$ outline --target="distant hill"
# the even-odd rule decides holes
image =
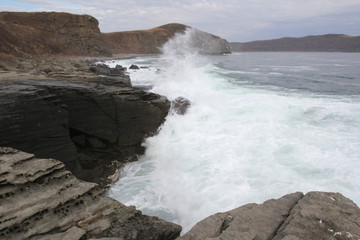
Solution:
[[[360,36],[353,37],[348,35],[338,34],[325,34],[327,35],[309,36],[298,38],[291,38],[289,37],[271,40],[256,41],[248,42],[240,43],[242,42],[231,42],[230,44],[232,51],[237,52],[262,51],[297,51],[312,52],[316,51],[323,52],[360,52]]]
[[[161,26],[146,30],[129,31],[109,33],[101,33],[98,27],[99,23],[94,17],[87,15],[79,15],[67,13],[51,12],[0,12],[0,56],[14,56],[18,57],[35,55],[48,56],[56,55],[77,56],[110,56],[113,54],[156,54],[160,53],[160,47],[178,32],[184,32],[189,26],[174,23]],[[205,53],[213,53],[218,54],[230,52],[230,47],[227,41],[217,36],[192,28],[196,32],[193,37],[194,46],[198,47]]]
[[[161,26],[146,30],[125,31],[108,33],[102,33],[102,37],[108,49],[110,49],[113,54],[126,53],[139,53],[152,54],[159,53],[159,49],[167,40],[173,36],[178,32],[184,32],[188,26],[174,23]]]
[[[127,31],[108,33],[102,33],[102,37],[107,47],[113,54],[124,53],[159,54],[161,46],[177,33],[184,33],[187,28],[191,28],[193,30],[191,38],[192,44],[199,49],[199,51],[203,53],[214,54],[230,53],[230,47],[227,41],[215,35],[198,30],[194,28],[182,24],[172,23],[146,30]]]

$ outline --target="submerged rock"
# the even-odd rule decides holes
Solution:
[[[350,200],[338,193],[314,192],[310,192],[305,195],[301,193],[295,193],[286,195],[276,200],[271,200],[267,201],[262,204],[248,204],[236,209],[227,212],[215,214],[199,222],[188,233],[177,239],[182,240],[219,239],[263,240],[272,239],[276,240],[283,239],[291,240],[312,239],[322,240],[329,239],[359,239],[360,235],[360,209]]]
[[[191,106],[191,102],[187,99],[183,97],[178,97],[171,102],[171,107],[175,112],[176,113],[180,115],[184,115],[187,111],[190,106]]]
[[[158,218],[144,215],[133,207],[128,207],[104,195],[102,190],[98,188],[97,184],[85,182],[77,179],[70,172],[66,170],[62,162],[52,159],[40,159],[31,154],[8,148],[0,147],[0,239],[32,239],[41,240],[50,239],[54,240],[61,239],[73,240],[94,238],[113,237],[117,239],[131,239],[135,240],[150,239],[175,239],[180,233],[181,227]]]

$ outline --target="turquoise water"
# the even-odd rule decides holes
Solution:
[[[184,232],[188,231],[196,222],[214,213],[231,209],[250,202],[260,203],[270,198],[277,198],[288,193],[298,191],[308,192],[313,190],[339,192],[360,205],[360,54],[342,53],[239,53],[226,56],[199,56],[193,50],[178,51],[179,42],[186,42],[186,36],[179,36],[177,41],[169,42],[163,49],[164,54],[158,57],[140,58],[109,62],[110,65],[120,64],[128,67],[134,63],[147,68],[129,72],[134,86],[152,86],[152,91],[166,96],[171,100],[179,96],[187,97],[193,103],[187,114],[183,116],[170,113],[157,135],[143,142],[147,149],[139,161],[126,165],[121,171],[121,178],[107,193],[126,205],[134,205],[146,214],[153,215],[181,224]]]

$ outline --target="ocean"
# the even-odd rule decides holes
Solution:
[[[162,55],[109,61],[110,67],[119,64],[126,67],[135,64],[143,68],[129,71],[133,86],[146,87],[172,100],[179,96],[185,97],[191,101],[191,106],[185,115],[178,115],[172,110],[156,135],[145,140],[146,153],[136,162],[130,163],[121,169],[121,177],[108,192],[108,195],[127,205],[134,205],[145,214],[159,217],[183,225],[183,233],[187,232],[195,223],[214,213],[229,210],[248,203],[261,203],[271,198],[278,198],[291,192],[325,191],[340,192],[360,206],[360,53],[286,53],[278,52],[236,53],[222,56],[200,55],[187,44],[187,34],[175,37],[164,46]]]

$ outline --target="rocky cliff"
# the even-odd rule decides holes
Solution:
[[[155,217],[145,216],[133,207],[128,207],[102,194],[102,190],[95,184],[82,181],[74,177],[69,171],[65,170],[63,162],[52,159],[40,159],[31,154],[8,148],[0,148],[0,239],[16,239],[51,240],[64,239],[68,240],[110,238],[128,240],[156,239],[160,240],[173,239],[180,235],[181,227],[175,224],[169,223]]]
[[[103,34],[103,38],[107,46],[113,54],[124,53],[160,54],[160,47],[177,33],[184,33],[188,29],[192,29],[193,33],[192,42],[193,40],[195,46],[200,49],[200,52],[206,54],[218,54],[229,53],[231,52],[230,47],[227,41],[217,36],[181,24],[173,23],[154,28],[147,30],[121,32],[109,33]]]
[[[248,204],[236,209],[227,212],[215,214],[199,222],[186,234],[177,240],[204,240],[202,239],[215,240],[225,239],[240,240],[301,240],[312,239],[316,240],[355,239],[360,239],[360,209],[350,200],[338,193],[314,192],[310,192],[305,195],[299,192],[284,196],[276,200],[269,200],[261,204]]]
[[[87,15],[78,15],[66,13],[50,12],[35,12],[31,13],[19,12],[0,12],[0,53],[13,56],[27,56],[38,55],[47,56],[51,55],[74,56],[110,56],[113,54],[156,54],[160,53],[159,48],[172,37],[177,33],[181,33],[190,27],[180,24],[169,24],[147,30],[129,31],[109,33],[100,33],[98,26],[98,22],[94,17]],[[204,43],[209,42],[221,44],[221,50],[217,49],[215,53],[226,53],[230,51],[230,47],[226,41],[217,36],[197,30],[205,41]],[[214,49],[210,51],[205,53],[213,53]]]
[[[314,36],[310,36],[298,38],[283,38],[271,40],[257,41],[247,42],[243,43],[235,42],[230,43],[232,50],[236,52],[257,51],[305,51],[311,52],[315,51],[322,52],[360,52],[360,37],[354,37],[346,35],[340,34],[325,34],[327,35]]]
[[[88,15],[78,15],[66,13],[46,12],[36,13],[4,12],[0,12],[0,53],[16,56],[33,55],[59,55],[82,56],[110,56],[111,52],[105,47],[98,26],[98,22],[95,18]]]
[[[40,157],[55,158],[64,162],[67,169],[71,171],[81,179],[99,183],[101,179],[109,175],[122,163],[135,160],[137,155],[143,152],[142,142],[145,137],[155,133],[167,114],[170,104],[167,99],[156,94],[132,88],[129,77],[121,71],[113,69],[111,75],[105,76],[100,76],[91,72],[86,62],[66,59],[62,61],[49,59],[45,62],[34,60],[19,62],[17,68],[27,73],[3,72],[0,76],[0,146],[11,147],[33,153]]]

